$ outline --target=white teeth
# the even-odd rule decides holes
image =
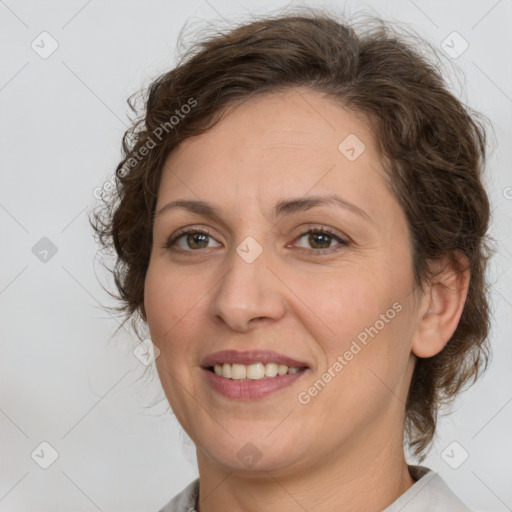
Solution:
[[[245,365],[239,364],[232,364],[231,367],[231,378],[235,380],[245,379],[247,375],[247,368]]]
[[[248,379],[257,380],[265,377],[265,366],[261,363],[254,363],[256,364],[252,364],[247,367],[247,377]]]
[[[288,368],[287,365],[282,365],[281,363],[278,367],[278,371],[279,375],[283,375],[287,373],[288,372]]]
[[[265,375],[268,377],[275,377],[278,373],[278,364],[274,363],[267,363],[265,367]]]
[[[222,365],[222,368],[221,375],[226,378],[230,378],[232,377],[231,372],[231,364],[226,363]]]
[[[299,368],[290,368],[286,365],[274,363],[263,363],[260,362],[248,365],[224,363],[222,364],[214,364],[214,370],[215,374],[229,379],[240,380],[246,379],[255,380],[280,376],[287,374],[296,374],[299,370]]]

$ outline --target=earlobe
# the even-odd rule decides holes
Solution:
[[[452,336],[456,329],[463,311],[468,291],[470,278],[469,262],[463,254],[457,254],[452,257],[446,256],[437,263],[440,270],[433,278],[424,295],[417,331],[412,346],[412,353],[417,356],[423,358],[433,357],[443,349]]]

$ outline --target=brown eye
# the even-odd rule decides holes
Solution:
[[[315,248],[328,248],[330,245],[332,240],[332,236],[324,233],[310,233],[308,239],[308,243]]]
[[[208,235],[200,233],[190,234],[184,235],[186,243],[190,249],[199,249],[207,247],[208,243]]]
[[[163,246],[168,249],[172,249],[176,246],[178,251],[187,252],[191,252],[212,247],[212,246],[208,244],[214,240],[208,232],[203,230],[195,229],[193,230],[183,231],[174,236]]]
[[[322,250],[326,250],[335,249],[337,245],[345,246],[349,243],[342,239],[327,229],[311,229],[301,234],[297,240],[305,239],[307,246],[301,245],[298,246],[306,249],[313,253],[322,253]],[[336,244],[332,245],[333,242],[339,242]]]

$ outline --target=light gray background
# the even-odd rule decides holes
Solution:
[[[0,466],[0,511],[157,510],[198,475],[190,447],[185,449],[176,420],[168,412],[158,381],[141,379],[145,367],[132,354],[139,340],[125,332],[111,340],[117,322],[102,307],[112,302],[97,282],[108,278],[96,260],[96,248],[86,216],[95,200],[93,192],[109,178],[120,158],[120,140],[125,129],[128,95],[174,65],[177,34],[187,19],[202,26],[201,20],[235,19],[285,6],[284,2],[218,0],[162,1],[46,1],[0,0],[0,38],[1,166],[0,209],[2,260],[0,271],[0,323],[2,335],[0,414],[2,462]],[[510,62],[512,7],[511,0],[453,1],[404,0],[360,2],[322,2],[353,12],[360,6],[388,18],[408,24],[438,47],[455,30],[470,46],[456,61],[466,75],[467,103],[489,116],[495,128],[494,149],[489,160],[488,184],[493,204],[493,236],[499,241],[499,252],[492,263],[494,322],[492,337],[494,357],[487,375],[457,402],[454,414],[440,423],[438,440],[424,464],[439,472],[457,494],[474,510],[498,512],[512,510],[511,427],[512,421],[511,264],[512,187],[512,75]],[[45,30],[58,42],[59,48],[45,60],[30,47]],[[48,237],[59,251],[44,264],[33,254],[32,247],[43,237]],[[466,450],[470,457],[457,469],[452,469],[442,457],[443,450],[456,440],[455,459]],[[30,456],[36,450],[42,461],[50,451],[38,446],[45,440],[58,452],[58,459],[45,471]]]

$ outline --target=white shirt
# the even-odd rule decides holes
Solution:
[[[423,466],[410,466],[409,471],[416,483],[382,512],[472,512],[469,508],[451,491],[444,481],[438,474]],[[199,478],[197,478],[162,508],[159,512],[197,512],[196,507],[199,491]]]

